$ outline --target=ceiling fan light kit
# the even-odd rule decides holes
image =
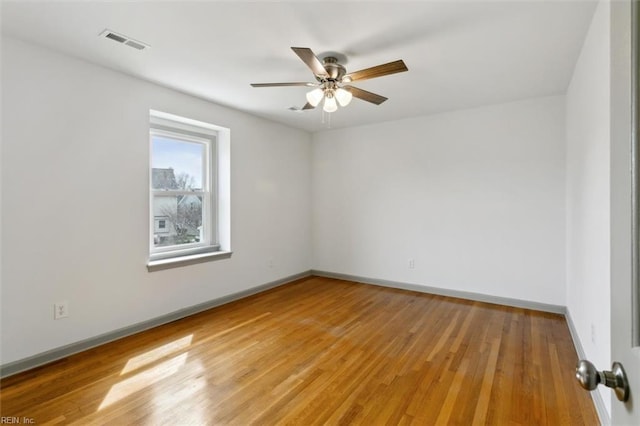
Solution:
[[[316,107],[320,102],[324,96],[324,92],[322,89],[318,87],[318,88],[312,90],[306,94],[306,98],[308,103],[314,107]]]
[[[351,102],[353,96],[351,92],[342,88],[338,88],[335,92],[335,96],[340,106],[345,107]]]
[[[337,102],[336,104],[336,99],[333,95],[332,93],[329,93],[325,95],[325,99],[323,109],[324,111],[329,113],[334,112],[338,109]]]
[[[312,71],[317,83],[300,82],[296,83],[254,83],[250,86],[259,87],[306,86],[315,88],[306,94],[307,103],[301,110],[314,109],[324,98],[323,109],[327,113],[335,112],[338,108],[338,104],[342,107],[347,107],[354,96],[365,101],[378,105],[387,100],[387,98],[349,85],[343,85],[354,81],[379,77],[400,72],[409,71],[402,59],[347,74],[345,67],[339,64],[337,58],[330,56],[326,57],[321,61],[309,48],[293,47],[291,48]]]
[[[336,100],[341,107],[346,107],[351,102],[353,95],[349,91],[339,87],[335,89],[332,87],[324,87],[324,85],[307,93],[306,96],[307,102],[315,109],[324,97],[325,101],[322,109],[326,112],[333,112],[337,110]]]

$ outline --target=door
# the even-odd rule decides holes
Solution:
[[[611,347],[612,360],[622,363],[628,379],[630,392],[628,402],[620,402],[612,392],[612,425],[640,425],[640,221],[640,161],[633,161],[632,157],[640,160],[640,150],[638,144],[638,89],[639,85],[638,48],[639,43],[637,30],[639,9],[638,0],[611,2],[611,109],[611,317]]]

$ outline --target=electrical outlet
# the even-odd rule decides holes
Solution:
[[[409,259],[408,261],[408,265],[409,269],[414,269],[415,267],[415,263],[414,259]]]
[[[274,261],[273,259],[269,259],[268,264],[269,268],[273,268],[274,266]]]
[[[68,303],[67,301],[63,301],[54,304],[54,319],[56,320],[68,317],[69,315],[69,310]]]

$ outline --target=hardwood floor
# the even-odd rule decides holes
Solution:
[[[37,424],[181,425],[186,424],[290,424],[294,425],[335,424],[501,425],[506,424],[592,425],[599,424],[588,393],[579,387],[573,376],[577,357],[563,316],[316,277],[312,277],[114,342],[1,381],[1,415],[32,418]]]

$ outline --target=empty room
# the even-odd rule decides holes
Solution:
[[[104,425],[383,425],[640,425],[640,164],[638,150],[638,2],[634,0],[296,1],[1,1],[1,33],[0,424]]]

